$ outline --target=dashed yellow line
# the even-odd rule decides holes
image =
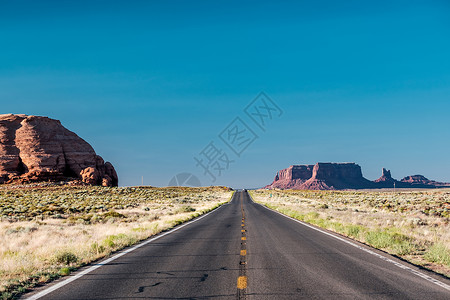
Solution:
[[[246,293],[248,277],[246,275],[246,257],[247,253],[246,246],[246,236],[245,217],[245,210],[244,212],[242,193],[241,194],[241,211],[242,215],[241,232],[241,248],[240,253],[239,272],[239,276],[237,280],[237,299],[246,299]]]
[[[237,280],[237,288],[240,289],[246,289],[247,287],[247,276],[239,276]]]

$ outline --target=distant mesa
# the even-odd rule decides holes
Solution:
[[[416,185],[423,185],[441,187],[446,187],[450,186],[450,184],[448,183],[437,182],[433,180],[429,180],[429,179],[421,175],[411,175],[413,176],[408,176],[403,178],[401,181],[402,183],[406,183]]]
[[[113,186],[118,186],[118,176],[112,164],[103,160],[87,142],[61,125],[60,121],[40,116],[30,116],[22,114],[5,114],[0,116],[0,183],[22,183],[52,181],[72,181],[76,183],[92,185]]]
[[[415,175],[406,177],[400,181],[393,179],[390,171],[384,168],[382,170],[382,176],[375,181],[371,181],[363,177],[361,167],[355,163],[318,163],[314,165],[293,165],[285,169],[278,171],[273,182],[265,187],[269,189],[288,189],[311,190],[328,190],[361,189],[392,188],[395,187],[401,188],[424,188],[443,187],[450,186],[450,184],[437,182],[429,180],[421,175]]]

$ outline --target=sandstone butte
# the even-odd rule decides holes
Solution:
[[[264,187],[270,189],[288,189],[311,190],[328,190],[361,189],[392,188],[425,188],[450,187],[449,183],[442,183],[430,180],[421,175],[408,176],[399,181],[392,178],[390,171],[383,168],[381,177],[375,181],[371,181],[363,177],[361,167],[354,163],[318,163],[314,165],[292,165],[285,169],[278,171],[273,182]]]
[[[103,160],[88,143],[74,133],[63,127],[60,121],[40,116],[30,116],[22,114],[2,114],[0,118],[0,183],[21,183],[51,181],[73,181],[91,185],[118,186],[118,176],[112,164]]]

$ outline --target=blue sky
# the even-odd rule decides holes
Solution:
[[[380,177],[382,166],[391,169],[393,176],[399,179],[407,175],[422,174],[435,180],[450,181],[450,96],[450,4],[446,1],[423,1],[314,1],[222,1],[0,1],[0,96],[2,113],[22,113],[48,116],[57,119],[92,145],[97,153],[116,167],[121,185],[140,185],[142,175],[146,185],[165,186],[176,173],[191,172],[205,185],[218,184],[236,187],[257,187],[271,182],[277,170],[296,164],[322,162],[357,162],[368,179]],[[259,137],[238,157],[217,137],[235,117],[240,117]],[[234,161],[214,182],[195,163],[194,158],[212,141]],[[282,115],[271,120],[263,132],[243,113],[245,108],[263,90],[283,111]]]

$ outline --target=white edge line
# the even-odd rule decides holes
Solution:
[[[95,270],[119,258],[124,255],[129,253],[139,248],[152,242],[176,231],[186,226],[196,222],[216,211],[225,205],[229,204],[234,198],[235,193],[233,193],[229,201],[223,204],[209,212],[183,224],[178,226],[171,230],[156,236],[127,249],[122,251],[119,253],[90,267],[85,270],[58,283],[44,290],[29,297],[24,298],[30,300],[35,300],[40,298],[70,283]]]
[[[296,222],[327,235],[344,242],[352,246],[364,251],[377,257],[385,261],[395,265],[400,268],[414,274],[445,289],[450,291],[450,285],[449,285],[429,276],[391,259],[375,252],[369,249],[365,248],[350,241],[328,232],[311,225],[281,213],[281,212],[277,211],[259,203],[254,201],[250,193],[248,193],[252,201],[257,204],[265,208],[281,215]]]

